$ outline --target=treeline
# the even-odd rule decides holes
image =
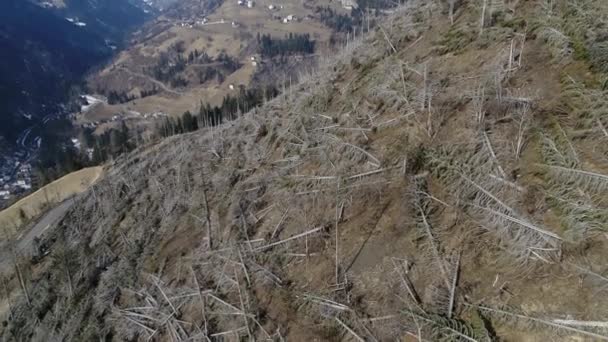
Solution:
[[[155,84],[152,89],[148,90],[144,90],[146,89],[140,91],[140,98],[143,98],[157,94],[159,91],[158,87]]]
[[[86,162],[73,147],[69,139],[69,135],[62,132],[73,132],[74,129],[70,120],[62,118],[63,119],[53,120],[49,121],[45,129],[40,132],[40,137],[42,141],[38,155],[37,163],[33,165],[34,187],[40,187],[66,174],[77,170],[86,166]]]
[[[128,102],[133,100],[137,98],[137,97],[133,95],[129,95],[125,92],[120,92],[112,90],[107,95],[108,103],[112,105],[115,104],[119,104]]]
[[[178,118],[166,118],[162,123],[157,126],[157,134],[164,137],[195,131],[201,127],[212,126],[218,125],[224,122],[236,119],[239,115],[259,106],[271,98],[276,97],[279,93],[276,87],[263,87],[247,90],[242,86],[236,96],[229,95],[224,98],[221,105],[217,106],[201,103],[198,114],[194,114],[188,111]]]
[[[387,10],[392,9],[396,7],[400,4],[400,1],[386,0],[356,0],[358,7],[359,11],[366,11],[367,9],[374,10],[377,15],[379,10]]]
[[[150,74],[154,78],[162,82],[167,83],[174,83],[176,79],[180,78],[178,75],[183,71],[184,71],[187,65],[187,60],[179,53],[175,58],[171,58],[168,53],[161,53],[157,64],[151,67],[147,68],[146,73]],[[177,83],[181,83],[181,81],[177,81]]]
[[[192,63],[195,62],[204,64],[213,62],[213,58],[212,58],[205,52],[199,52],[198,49],[194,49],[196,50],[190,52],[188,56],[188,63]]]
[[[184,50],[183,46],[180,44],[169,49],[169,51],[161,54],[158,61],[155,65],[144,70],[145,73],[162,82],[170,84],[173,87],[184,87],[189,84],[189,80],[181,75],[188,65],[193,64],[209,64],[216,63],[219,65],[208,66],[204,66],[198,72],[199,83],[203,83],[212,79],[217,78],[219,82],[222,82],[226,74],[230,74],[241,67],[241,64],[234,58],[222,51],[215,59],[208,56],[205,52],[201,52],[196,49],[191,51],[185,58],[183,54]]]
[[[84,168],[101,164],[110,159],[130,151],[136,147],[138,132],[132,132],[123,121],[119,127],[106,130],[102,135],[94,135],[92,129],[85,129],[80,132],[78,138],[81,147],[76,147],[68,137],[59,137],[55,135],[43,135],[39,159],[34,168],[34,176],[36,180],[35,187],[41,187],[67,174]],[[63,124],[66,130],[72,130],[68,121]]]
[[[108,103],[112,105],[116,104],[120,104],[124,103],[129,102],[138,98],[143,98],[157,94],[161,90],[155,85],[149,90],[144,89],[140,91],[140,96],[138,97],[135,95],[130,95],[124,91],[119,91],[113,90],[109,91],[109,92],[103,89],[98,89],[97,92],[103,94],[107,97]]]
[[[328,6],[324,7],[317,6],[315,10],[315,14],[319,15],[319,18],[322,23],[332,29],[333,31],[345,33],[346,32],[352,32],[354,28],[361,26],[361,16],[356,14],[360,12],[356,11],[352,11],[352,15],[342,14],[338,13],[334,10]]]
[[[227,54],[225,52],[221,52],[214,60],[208,57],[206,53],[201,57],[206,57],[208,58],[197,59],[197,64],[201,64],[220,63],[219,65],[208,66],[204,66],[199,69],[198,72],[199,83],[202,84],[212,79],[216,79],[218,83],[222,83],[225,79],[225,76],[230,74],[237,70],[242,66],[236,59],[231,57]]]
[[[309,34],[297,34],[290,33],[283,39],[279,39],[273,38],[268,34],[261,35],[258,33],[257,39],[260,53],[263,57],[272,58],[272,57],[299,54],[314,54],[316,42],[310,38]]]
[[[92,132],[86,131],[85,136],[90,134],[90,138],[86,137],[80,139],[83,145],[83,148],[91,148],[92,152],[90,156],[91,163],[95,165],[101,164],[108,160],[130,151],[136,147],[136,138],[137,132],[132,132],[123,120],[121,122],[119,127],[110,129],[99,135],[93,135]]]

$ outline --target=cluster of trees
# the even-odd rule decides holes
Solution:
[[[190,111],[186,111],[182,116],[177,118],[167,117],[156,127],[157,133],[160,137],[167,137],[178,134],[186,133],[198,130],[199,126],[197,117],[194,116]]]
[[[83,168],[101,164],[111,158],[114,158],[123,153],[128,152],[136,147],[134,136],[137,132],[131,132],[123,121],[119,127],[110,129],[99,135],[93,134],[93,129],[85,129],[80,131],[78,139],[81,145],[80,148],[76,148],[72,143],[67,136],[61,137],[54,135],[44,135],[43,138],[44,143],[41,147],[39,160],[34,167],[34,176],[36,180],[36,186],[41,187],[67,174]],[[66,131],[71,124],[68,122],[63,122]],[[92,154],[89,154],[90,149],[92,149]],[[74,127],[70,127],[72,131]]]
[[[173,87],[184,87],[189,84],[188,79],[184,78],[181,74],[189,64],[205,64],[218,63],[218,65],[208,66],[203,66],[198,72],[199,83],[203,83],[215,78],[222,82],[226,74],[229,74],[241,67],[241,64],[234,58],[222,51],[214,60],[204,52],[200,52],[197,50],[192,51],[185,57],[182,55],[183,49],[177,46],[164,53],[162,53],[156,65],[148,68],[145,72],[161,82],[167,82]]]
[[[137,97],[133,95],[128,95],[125,91],[121,92],[112,90],[107,95],[109,105],[110,104],[114,104],[125,103],[133,100]]]
[[[93,152],[91,162],[94,166],[102,163],[109,159],[114,158],[122,154],[133,150],[136,146],[134,136],[135,132],[131,132],[124,121],[122,121],[119,127],[106,130],[102,135],[92,135],[91,133],[92,139],[88,142],[84,141],[83,147],[88,147],[93,149]]]
[[[33,167],[33,174],[35,178],[35,182],[34,186],[42,186],[66,174],[77,170],[86,166],[86,162],[72,145],[67,134],[61,134],[64,132],[73,132],[73,126],[69,119],[50,120],[46,129],[40,132],[42,141],[37,162]]]
[[[159,90],[155,84],[152,89],[148,90],[144,90],[146,89],[140,91],[140,98],[143,98],[157,94],[159,91]]]
[[[208,81],[213,79],[217,79],[218,83],[222,83],[225,79],[225,75],[230,74],[239,69],[242,65],[236,59],[231,57],[224,52],[222,52],[215,58],[215,62],[220,63],[219,65],[205,66],[199,69],[198,72],[199,83],[202,84]],[[213,63],[214,60],[207,57],[205,60],[204,64],[209,63]]]
[[[205,52],[199,52],[198,49],[194,49],[196,50],[190,52],[188,56],[188,63],[198,62],[199,63],[210,63],[214,60]]]
[[[314,54],[316,42],[310,38],[309,34],[297,34],[290,33],[283,39],[272,38],[269,34],[260,35],[259,32],[257,38],[260,54],[264,57],[271,57],[299,54]]]
[[[112,90],[108,92],[108,91],[102,89],[98,89],[97,92],[104,94],[108,98],[108,103],[112,105],[115,104],[120,104],[124,103],[129,102],[138,98],[136,95],[129,95],[127,92],[121,91]],[[157,94],[160,91],[155,84],[152,89],[146,90],[141,90],[139,98],[143,98]],[[80,111],[79,107],[78,107],[71,111]],[[82,104],[87,104],[85,103],[79,103]]]
[[[400,1],[386,0],[356,0],[359,10],[374,10],[377,15],[378,10],[382,10],[391,9],[397,7],[401,3]]]
[[[277,96],[279,93],[275,87],[261,87],[247,90],[243,87],[241,87],[238,94],[234,96],[229,95],[224,98],[221,105],[217,106],[201,103],[199,111],[197,115],[187,111],[179,118],[166,118],[161,124],[157,126],[157,132],[159,136],[166,137],[178,134],[194,131],[205,126],[215,126],[227,121],[236,119],[242,113],[244,113],[260,105],[265,101]]]
[[[170,82],[179,77],[178,75],[183,71],[184,71],[187,65],[187,59],[180,54],[179,54],[173,59],[168,52],[162,53],[161,54],[157,63],[157,64],[147,69],[146,72],[151,75],[156,79],[162,82]]]
[[[318,14],[321,22],[336,32],[352,32],[354,28],[360,26],[361,22],[361,16],[355,15],[340,14],[328,6],[324,7],[317,6],[314,13]],[[353,14],[359,12],[357,11],[353,11]]]

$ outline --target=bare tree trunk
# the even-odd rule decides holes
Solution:
[[[70,299],[73,295],[73,287],[72,278],[68,261],[64,252],[62,257],[68,283],[68,287],[69,295]]]
[[[336,196],[335,231],[335,245],[336,243],[335,252],[335,271],[336,285],[339,284],[339,231],[338,229],[340,217],[339,208],[339,198],[340,180],[339,176],[337,180],[336,191]]]
[[[205,215],[207,230],[208,245],[210,250],[213,249],[212,239],[211,232],[211,224],[209,208],[207,196],[206,189],[203,189],[203,196],[205,208],[205,212],[206,211]]]
[[[26,285],[25,280],[17,259],[17,255],[15,251],[13,249],[13,260],[16,271],[20,285],[26,298],[26,300],[28,304],[28,306],[31,306],[31,302],[28,290]]]
[[[454,23],[454,14],[455,4],[456,0],[449,0],[449,14],[451,25],[455,24]]]
[[[424,77],[423,84],[423,95],[421,103],[421,110],[422,112],[425,108],[427,99],[427,90],[428,92],[427,86],[428,88],[427,81],[428,75],[427,71],[427,66],[426,62],[424,66],[424,70],[423,77]]]
[[[2,277],[3,286],[6,298],[8,304],[9,312],[9,316],[12,321],[13,318],[13,313],[11,301],[10,296],[10,292],[9,292],[6,278]]]
[[[369,5],[367,8],[367,31],[369,34],[370,30],[370,16]]]
[[[483,33],[483,32],[485,25],[485,19],[487,4],[487,0],[483,0],[483,4],[482,8],[480,26],[480,37]]]

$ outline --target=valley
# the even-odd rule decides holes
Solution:
[[[40,2],[40,6],[62,20],[64,25],[98,34],[100,28],[87,24],[95,21],[93,16],[119,16],[110,20],[128,17],[135,31],[122,27],[104,32],[106,49],[113,51],[119,46],[117,55],[88,71],[84,83],[78,83],[69,90],[69,96],[57,96],[38,109],[30,108],[22,124],[11,124],[22,130],[18,135],[8,134],[9,148],[0,155],[3,160],[0,170],[0,206],[43,184],[39,175],[51,180],[64,173],[76,170],[73,166],[62,166],[53,155],[63,154],[62,149],[73,155],[59,158],[72,165],[89,166],[107,158],[107,152],[101,152],[103,146],[93,141],[101,139],[109,143],[110,133],[126,124],[134,135],[132,141],[149,141],[157,136],[158,125],[168,119],[179,119],[185,112],[200,113],[204,105],[219,106],[228,99],[239,97],[243,90],[262,88],[284,88],[296,82],[300,73],[315,67],[319,59],[340,48],[356,28],[351,21],[339,30],[326,25],[327,11],[341,20],[351,17],[352,5],[322,1],[289,1],[276,4],[269,0],[256,2],[234,1],[131,2],[117,7],[110,0],[106,5],[93,9],[72,1]],[[269,44],[280,44],[290,49],[279,52],[268,50]],[[127,41],[120,43],[118,30],[129,32]],[[153,18],[138,28],[142,13]],[[304,50],[293,43],[310,45]],[[325,11],[324,18],[319,12],[322,7]],[[267,51],[262,53],[264,43]]]
[[[94,66],[110,58],[114,50],[122,46],[124,36],[147,20],[152,12],[143,5],[122,1],[108,0],[97,2],[67,0],[63,1],[31,1],[8,0],[0,2],[0,56],[3,62],[0,66],[0,138],[0,208],[40,185],[34,170],[54,167],[48,160],[60,159],[61,149],[69,148],[70,136],[73,132],[71,127],[70,116],[78,106],[74,104],[83,82],[83,76]]]
[[[321,23],[313,10],[319,6],[327,6],[331,3],[320,1],[303,1],[282,2],[280,6],[270,1],[252,2],[249,7],[246,2],[225,1],[216,3],[208,3],[205,8],[186,1],[147,25],[134,35],[133,46],[122,52],[104,69],[88,78],[90,88],[106,95],[113,91],[126,95],[127,101],[109,106],[102,106],[79,117],[82,122],[95,121],[120,113],[137,112],[143,115],[158,112],[177,117],[187,111],[198,112],[201,102],[216,105],[237,88],[255,86],[253,80],[263,65],[282,64],[288,63],[284,59],[298,60],[301,65],[291,75],[272,73],[272,83],[276,85],[297,80],[297,71],[315,65],[315,56],[326,55],[337,47],[330,44],[332,30]],[[313,53],[297,53],[293,55],[265,58],[259,54],[259,37],[266,34],[280,39],[291,35],[309,35],[317,47]],[[154,76],[155,68],[163,68],[161,63],[166,63],[168,69],[180,67],[165,82]],[[339,5],[334,5],[337,11],[348,12]],[[150,92],[149,96],[141,97],[142,92]]]

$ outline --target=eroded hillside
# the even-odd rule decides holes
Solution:
[[[276,99],[234,121],[189,134],[169,138],[158,145],[143,147],[109,165],[105,178],[80,198],[66,217],[41,240],[41,256],[19,263],[19,275],[7,275],[11,304],[2,336],[8,340],[143,340],[410,341],[488,341],[607,340],[606,247],[608,173],[605,69],[606,6],[603,1],[483,1],[456,1],[453,16],[448,1],[409,1],[377,30],[357,42]]]

